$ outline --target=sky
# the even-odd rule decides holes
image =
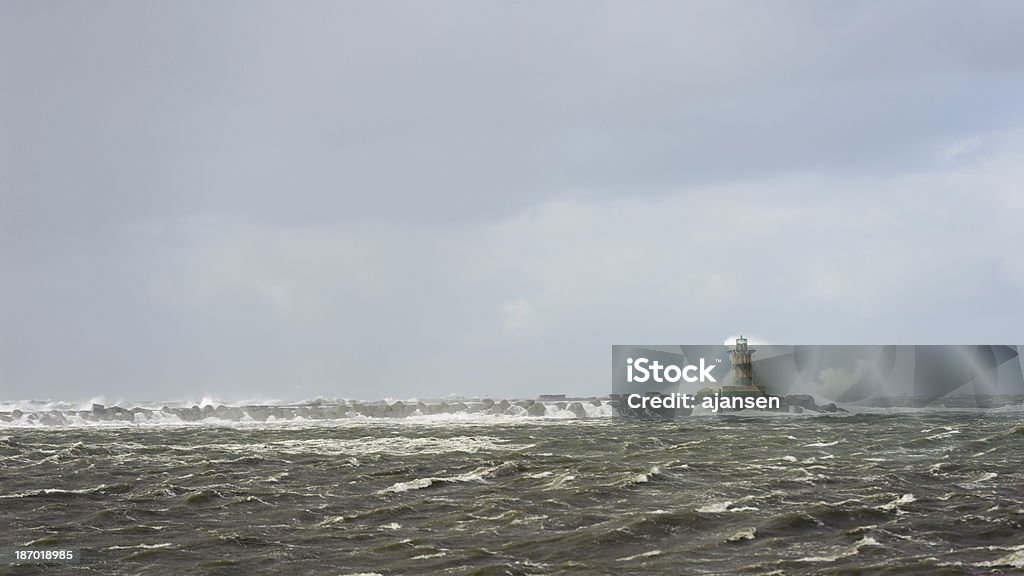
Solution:
[[[882,343],[1024,343],[1024,33],[1024,2],[617,1],[73,2],[0,0],[0,399],[282,399],[598,394],[611,391],[611,344],[713,344],[739,332],[774,344]]]

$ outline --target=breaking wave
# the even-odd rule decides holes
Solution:
[[[168,425],[221,425],[271,423],[305,423],[373,420],[415,422],[487,422],[518,421],[524,418],[536,419],[569,420],[611,417],[615,413],[610,398],[596,398],[545,400],[496,400],[479,398],[425,401],[415,399],[366,401],[320,398],[298,403],[279,402],[266,400],[232,405],[205,398],[201,402],[139,403],[122,402],[112,406],[103,405],[102,398],[94,398],[86,402],[69,402],[46,400],[35,400],[0,403],[0,427]]]
[[[196,401],[155,402],[151,401],[129,402],[119,400],[108,406],[104,397],[94,397],[86,401],[25,400],[0,402],[0,427],[80,426],[211,425],[217,426],[282,424],[297,423],[303,424],[377,421],[420,423],[496,423],[532,420],[568,421],[607,418],[620,414],[621,404],[612,396],[577,398],[551,395],[533,399],[448,398],[443,400],[387,399],[369,401],[320,397],[301,402],[261,399],[230,403],[209,396]],[[797,411],[786,405],[790,397],[784,397],[782,411],[751,410],[735,413],[750,417],[786,417],[871,418],[906,413],[910,414],[976,412],[963,407],[911,407],[907,406],[869,407],[853,405],[822,407]],[[1004,398],[1005,404],[984,409],[993,413],[1024,412],[1024,397]],[[946,430],[930,436],[926,440],[940,441],[960,432],[956,430]],[[834,447],[840,440],[809,442],[808,447]],[[718,417],[726,414],[695,413],[695,417]],[[1021,434],[1022,427],[1016,427],[1007,434]]]

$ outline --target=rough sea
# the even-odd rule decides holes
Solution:
[[[1024,412],[1008,410],[878,412],[830,415],[712,415],[667,422],[635,421],[609,417],[557,418],[475,415],[254,422],[120,422],[51,426],[11,423],[0,425],[0,547],[78,548],[82,558],[77,564],[3,564],[0,574],[478,574],[482,575],[571,574],[1024,574]]]

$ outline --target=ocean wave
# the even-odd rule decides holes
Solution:
[[[166,402],[117,400],[109,407],[102,396],[83,401],[28,400],[0,402],[0,428],[60,426],[65,427],[90,426],[219,426],[328,425],[347,422],[360,423],[371,421],[419,424],[432,423],[517,423],[527,419],[534,421],[570,421],[607,419],[617,415],[616,401],[610,396],[580,398],[496,399],[473,397],[452,397],[434,400],[408,399],[359,400],[321,397],[298,402],[272,399],[261,399],[231,402],[208,396],[198,400],[183,400]],[[693,415],[697,419],[736,416],[760,418],[873,418],[901,414],[979,412],[1024,412],[1024,403],[989,408],[932,406],[922,407],[872,407],[843,404],[844,412],[815,412],[806,410],[801,414],[783,411],[745,411],[741,413]],[[920,440],[943,440],[960,432],[955,430],[947,430]],[[836,442],[819,441],[804,446],[813,447],[832,447]],[[1015,427],[1008,434],[1020,434],[1019,427]],[[797,440],[788,434],[787,439]]]
[[[1005,567],[1024,568],[1024,545],[1018,545],[1020,546],[1008,547],[989,546],[985,549],[994,550],[1010,550],[1010,553],[1003,556],[995,560],[982,562],[976,565],[983,567]]]
[[[733,501],[717,501],[705,505],[696,509],[697,512],[702,513],[723,513],[729,511],[729,507],[733,505]]]
[[[98,496],[108,496],[124,494],[133,490],[134,486],[130,484],[106,484],[104,483],[94,487],[78,489],[44,488],[8,494],[0,494],[0,499],[40,498],[59,497],[71,497],[97,495]]]
[[[697,512],[706,514],[729,513],[752,511],[759,511],[760,508],[753,506],[737,506],[736,504],[749,500],[745,498],[739,502],[725,501],[712,502],[696,509]]]
[[[739,542],[747,540],[755,540],[757,533],[757,529],[754,527],[749,527],[738,531],[726,539],[726,542]]]
[[[398,482],[376,493],[382,495],[392,493],[397,494],[413,490],[425,489],[440,483],[483,482],[490,478],[504,475],[505,471],[509,469],[507,462],[496,466],[487,466],[478,468],[470,472],[458,475],[441,477],[425,477],[403,482]]]
[[[141,549],[154,549],[169,548],[175,545],[170,542],[163,542],[165,543],[149,544],[140,544],[124,546],[118,545],[108,547],[107,550],[118,550]]]
[[[865,536],[850,546],[830,556],[823,556],[803,557],[796,560],[798,562],[809,562],[816,563],[821,562],[823,563],[834,562],[840,559],[855,555],[859,553],[861,548],[869,546],[883,546],[877,541],[869,536]]]
[[[86,402],[61,402],[32,400],[0,403],[0,427],[159,426],[250,426],[286,424],[308,425],[352,422],[364,423],[368,421],[420,423],[484,423],[519,422],[525,419],[555,421],[610,418],[616,413],[609,398],[568,399],[555,401],[476,398],[428,401],[415,400],[403,401],[314,400],[297,403],[272,402],[231,404],[214,402],[212,398],[204,398],[200,403],[174,402],[157,405],[152,402],[121,402],[109,407],[97,399]]]
[[[430,554],[424,554],[411,557],[411,560],[422,560],[427,559],[440,558],[446,556],[448,552],[442,551]]]
[[[661,468],[657,466],[653,466],[644,472],[629,475],[622,484],[624,486],[629,486],[639,484],[645,484],[651,481],[653,478],[662,474]]]
[[[907,493],[881,506],[877,507],[877,509],[885,511],[894,511],[898,514],[903,514],[906,512],[899,506],[912,503],[916,501],[916,498],[913,494]]]
[[[618,558],[617,561],[620,562],[626,562],[644,558],[648,558],[661,555],[663,552],[660,550],[653,550],[646,552],[625,557]]]

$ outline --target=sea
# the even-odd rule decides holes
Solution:
[[[545,416],[463,413],[384,418],[346,417],[323,419],[78,421],[47,425],[26,416],[0,423],[0,548],[77,549],[78,562],[63,564],[0,564],[0,574],[283,574],[364,575],[727,574],[772,575],[835,574],[1024,574],[1024,415],[1019,408],[983,410],[874,409],[836,414],[700,414],[671,421],[619,419],[600,406],[588,406],[586,414],[561,411]]]

